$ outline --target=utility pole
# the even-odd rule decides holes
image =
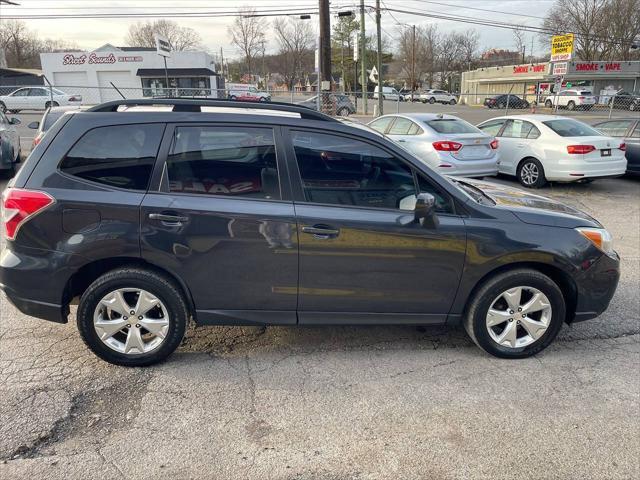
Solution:
[[[322,81],[327,81],[331,82],[332,77],[331,66],[330,22],[329,0],[319,0],[319,18],[320,22],[319,31],[320,40],[319,38],[320,59],[319,57],[320,74],[318,80],[318,95],[322,95]],[[324,107],[328,107],[330,103],[322,101]]]
[[[413,94],[415,87],[416,82],[415,75],[415,41],[416,27],[414,24],[412,27],[412,56],[411,79],[411,99],[413,102]]]
[[[380,0],[376,0],[376,18],[377,40],[377,59],[378,81],[378,115],[383,115],[383,92],[382,69],[382,53],[381,30],[381,21],[380,4]]]
[[[363,109],[363,115],[368,115],[367,83],[366,64],[366,47],[365,24],[365,9],[364,0],[360,0],[360,43],[361,53],[360,57],[361,67],[361,89]]]

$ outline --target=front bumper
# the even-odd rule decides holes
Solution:
[[[572,322],[578,322],[595,318],[601,314],[608,308],[609,304],[615,293],[620,277],[620,260],[616,253],[615,258],[603,254],[600,258],[592,262],[586,261],[582,268],[582,272],[575,278],[577,290],[576,308],[574,317],[568,321]]]

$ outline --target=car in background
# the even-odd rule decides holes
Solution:
[[[575,119],[559,116],[539,114],[497,117],[486,121],[477,126],[482,131],[499,139],[501,156],[498,166],[499,173],[515,176],[524,187],[537,188],[544,186],[548,181],[572,182],[579,181],[590,181],[600,178],[615,177],[625,174],[627,162],[624,155],[626,146],[624,142],[605,135],[586,124]]]
[[[0,174],[7,176],[13,176],[15,170],[15,166],[20,160],[21,155],[20,138],[15,126],[21,123],[19,119],[15,118],[9,118],[2,112],[0,112]]]
[[[32,149],[36,147],[40,142],[45,134],[51,127],[64,113],[72,111],[81,110],[81,106],[64,106],[60,107],[51,107],[46,110],[41,120],[32,122],[27,127],[38,131],[32,142]]]
[[[391,87],[386,87],[382,86],[382,96],[383,100],[399,101],[400,97],[400,94],[395,88]],[[380,86],[376,86],[373,95],[373,99],[378,99],[379,87]]]
[[[486,134],[471,124],[455,116],[429,113],[408,113],[403,115],[395,114],[381,116],[369,123],[368,126],[395,141],[438,173],[456,176],[475,177],[493,176],[497,174],[497,163],[499,158],[498,143],[494,137]]]
[[[450,93],[443,90],[429,89],[420,94],[420,101],[423,103],[429,103],[433,104],[438,103],[455,105],[457,103],[457,99],[456,95]]]
[[[325,96],[328,100],[322,100],[331,102],[331,110],[341,117],[345,117],[352,114],[356,113],[356,109],[348,96],[344,94],[339,93],[337,94],[325,94]],[[318,98],[316,94],[314,96],[296,104],[315,110],[317,110]]]
[[[614,95],[608,102],[609,106],[613,101],[613,108],[620,109],[624,109],[632,111],[636,111],[640,110],[640,92],[630,92],[622,90]]]
[[[247,85],[246,88],[243,86],[236,86],[229,88],[228,93],[228,98],[231,100],[241,101],[256,102],[271,102],[271,96],[268,92],[260,91],[255,87]]]
[[[417,91],[404,90],[400,92],[400,101],[411,102],[416,102],[420,101],[420,93],[421,92]]]
[[[621,119],[604,121],[593,125],[597,130],[608,136],[619,139],[626,144],[627,174],[640,175],[640,119],[628,118],[630,119]]]
[[[596,97],[588,90],[576,88],[564,90],[555,95],[551,95],[545,99],[545,105],[547,108],[551,108],[557,105],[560,108],[565,108],[570,111],[578,109],[589,110],[596,104]]]
[[[7,95],[0,96],[0,112],[6,112],[17,113],[23,110],[44,110],[52,106],[73,105],[80,105],[82,101],[82,96],[75,94],[68,94],[56,88],[42,87],[27,87],[20,88]]]
[[[485,98],[484,105],[489,108],[496,108],[500,109],[511,108],[519,108],[524,109],[529,107],[530,105],[528,101],[515,95],[509,94],[501,94]]]

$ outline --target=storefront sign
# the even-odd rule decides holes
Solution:
[[[530,65],[518,65],[513,67],[513,73],[514,75],[534,73],[544,73],[547,67],[546,63],[542,64]]]
[[[567,63],[565,62],[560,62],[562,63],[557,63],[553,64],[553,66],[552,75],[556,76],[561,75],[566,75],[567,71]]]
[[[166,37],[159,35],[155,35],[157,54],[164,57],[171,57],[171,45],[169,41]]]
[[[625,74],[634,74],[640,78],[640,62],[636,61],[624,61],[620,62],[604,61],[594,61],[592,62],[569,62],[567,69],[568,73],[582,74],[603,75],[619,73]]]
[[[570,60],[573,52],[574,36],[573,34],[568,34],[566,35],[557,35],[552,37],[551,62],[563,61]]]
[[[104,55],[100,55],[94,52],[89,54],[65,54],[62,60],[62,65],[74,65],[97,64],[114,64],[118,62],[142,62],[143,58],[140,56],[123,56],[117,57],[112,53]]]

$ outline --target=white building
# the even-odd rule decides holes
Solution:
[[[40,54],[43,73],[54,86],[68,93],[83,94],[84,103],[91,104],[122,98],[112,86],[116,87],[128,98],[163,96],[207,96],[212,97],[223,96],[224,80],[215,71],[215,63],[213,58],[205,52],[190,51],[172,52],[171,57],[167,59],[167,70],[165,74],[163,57],[158,55],[155,48],[125,47],[117,47],[107,44],[91,52],[81,52],[73,51]]]

